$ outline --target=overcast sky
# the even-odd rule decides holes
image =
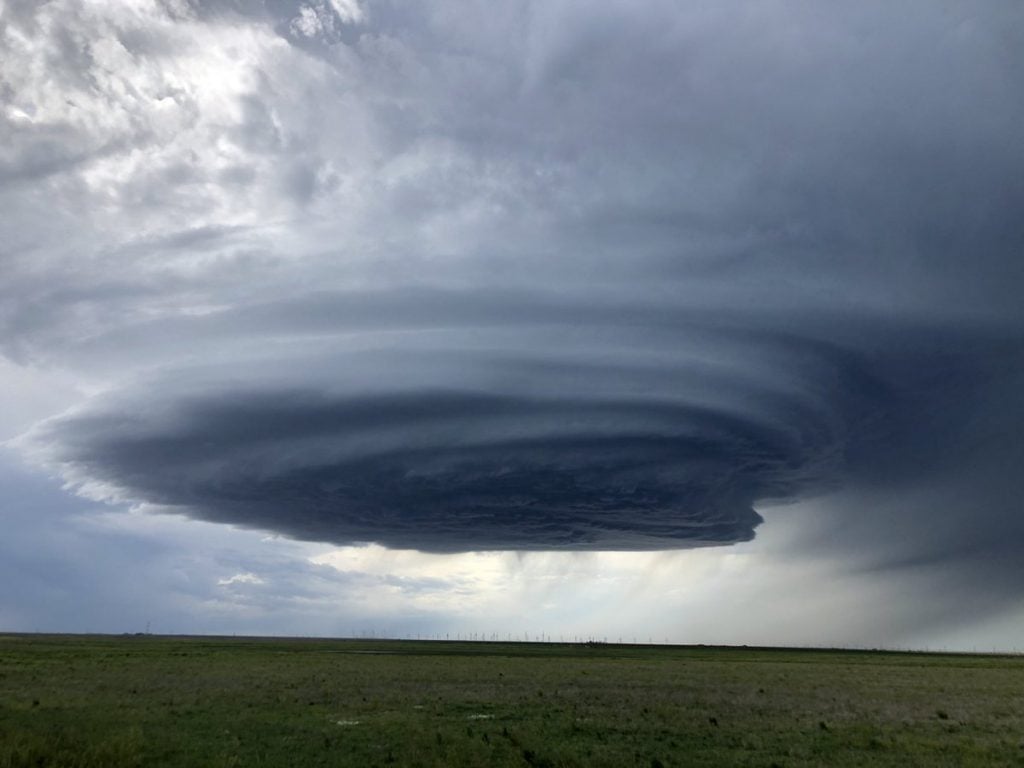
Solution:
[[[1024,622],[1024,8],[1017,1],[805,2],[266,0],[133,0],[129,2],[0,0],[0,629],[308,634],[488,634],[696,642],[1018,648]]]

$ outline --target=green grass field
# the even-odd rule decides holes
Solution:
[[[0,635],[0,768],[12,766],[459,766],[908,766],[1024,765],[1024,660],[1016,657],[671,647],[266,639]]]

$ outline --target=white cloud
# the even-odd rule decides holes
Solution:
[[[313,38],[322,35],[329,39],[333,39],[337,30],[336,21],[344,25],[357,24],[365,20],[365,11],[357,0],[317,0],[299,6],[297,15],[290,21],[289,28],[294,34],[307,38]]]
[[[323,23],[319,11],[308,5],[302,5],[299,10],[299,15],[294,18],[291,23],[291,30],[306,37],[312,37],[324,31]]]
[[[254,573],[246,572],[237,573],[227,578],[220,579],[216,582],[220,586],[228,586],[236,584],[261,585],[266,583],[263,579]]]
[[[361,21],[365,18],[365,12],[358,0],[330,0],[330,4],[333,10],[344,23],[355,23]]]

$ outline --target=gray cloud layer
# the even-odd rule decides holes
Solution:
[[[352,335],[367,347],[351,349],[333,339],[323,342],[323,314],[309,312],[311,341],[293,333],[290,352],[156,379],[94,402],[86,412],[48,423],[34,435],[73,479],[105,483],[131,498],[180,507],[209,519],[276,530],[305,539],[338,542],[368,541],[438,551],[476,549],[652,549],[747,540],[760,520],[754,502],[794,500],[844,487],[915,487],[962,467],[980,451],[1005,450],[998,435],[979,428],[993,385],[1019,379],[1022,344],[975,332],[923,330],[843,324],[844,342],[764,328],[710,328],[688,315],[636,307],[626,323],[618,310],[526,312],[514,323],[499,296],[484,310],[472,300],[459,307],[461,296],[403,292],[397,297],[375,296],[369,304],[383,310],[385,332],[358,326]],[[971,524],[1002,521],[1003,511],[977,511]],[[332,303],[343,318],[359,303],[336,296]],[[1003,402],[998,418],[1016,418]]]
[[[859,3],[825,10],[803,3],[726,3],[708,9],[658,2],[587,7],[574,2],[416,6],[273,3],[244,17],[229,4],[151,8],[151,23],[93,13],[62,21],[42,10],[9,12],[5,30],[41,29],[39,46],[20,45],[23,73],[5,76],[12,97],[0,194],[22,218],[2,224],[13,244],[0,324],[0,345],[11,359],[71,367],[103,383],[105,395],[36,429],[26,443],[92,493],[168,505],[198,517],[333,542],[371,541],[422,549],[651,549],[747,541],[760,521],[755,504],[820,496],[842,546],[862,549],[868,566],[938,559],[972,568],[993,561],[1007,585],[1020,578],[1006,542],[1018,542],[1024,343],[1024,142],[1024,13],[1011,4]],[[41,103],[30,64],[40,61],[80,109]],[[109,74],[127,56],[143,76]],[[45,224],[33,211],[41,197],[53,212]],[[228,36],[237,56],[220,57]]]

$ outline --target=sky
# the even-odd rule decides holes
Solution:
[[[1024,625],[1024,7],[1012,0],[812,2],[265,0],[0,1],[0,630],[595,639],[663,642],[1021,650]]]

